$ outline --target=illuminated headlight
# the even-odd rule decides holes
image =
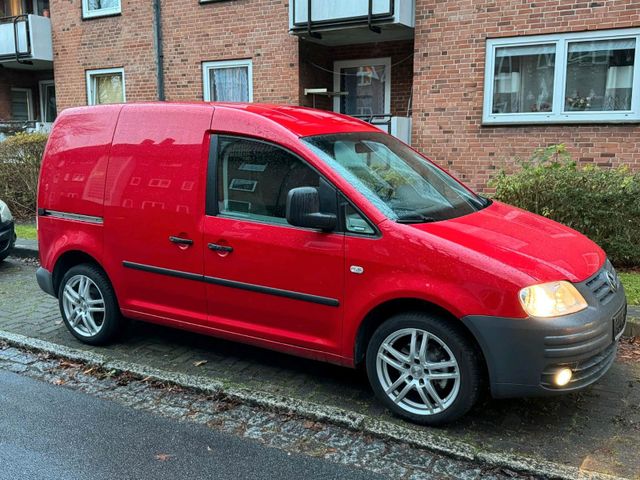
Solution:
[[[0,223],[4,223],[13,220],[13,217],[7,205],[1,199],[0,202]]]
[[[558,281],[528,287],[523,289],[519,293],[519,299],[526,313],[531,316],[544,318],[561,316],[578,312],[584,309],[588,306],[582,295],[577,290],[574,285],[566,281]]]

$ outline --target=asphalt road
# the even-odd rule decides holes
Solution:
[[[210,430],[204,426],[164,418],[60,387],[45,383],[0,370],[0,480],[115,479],[225,479],[364,479],[379,478],[371,473],[353,469],[310,457],[295,455]]]

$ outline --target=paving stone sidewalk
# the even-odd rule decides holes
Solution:
[[[35,265],[11,260],[0,264],[0,329],[46,340],[79,349],[94,350],[111,358],[146,364],[156,368],[192,374],[206,375],[223,382],[308,401],[335,406],[394,422],[407,424],[390,416],[375,400],[363,373],[238,344],[147,324],[135,323],[121,343],[110,347],[95,349],[78,343],[62,325],[55,300],[40,292],[34,278]],[[543,459],[592,471],[640,480],[640,363],[618,360],[612,369],[600,382],[583,392],[549,399],[485,400],[460,422],[441,430],[433,429],[434,434],[443,434],[489,451],[513,453]]]

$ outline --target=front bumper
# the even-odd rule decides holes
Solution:
[[[15,244],[16,238],[14,223],[12,221],[0,225],[0,258],[4,258],[13,248]]]
[[[595,382],[607,372],[615,360],[618,340],[624,330],[626,319],[626,299],[623,286],[618,282],[617,289],[613,289],[601,282],[610,266],[608,262],[606,266],[589,279],[575,285],[590,306],[586,309],[575,314],[550,319],[532,318],[508,318],[481,316],[466,316],[462,320],[475,336],[481,347],[488,366],[492,395],[497,398],[548,395],[579,390]],[[553,385],[553,376],[562,368],[570,368],[574,374],[571,380],[564,388]]]

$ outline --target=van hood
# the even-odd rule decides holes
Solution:
[[[411,224],[411,226],[450,242],[478,253],[494,261],[502,263],[518,270],[540,283],[559,280],[567,280],[573,282],[580,282],[591,276],[604,264],[606,256],[603,250],[585,236],[568,227],[538,215],[495,201],[491,205],[475,213],[449,220],[433,223]]]

